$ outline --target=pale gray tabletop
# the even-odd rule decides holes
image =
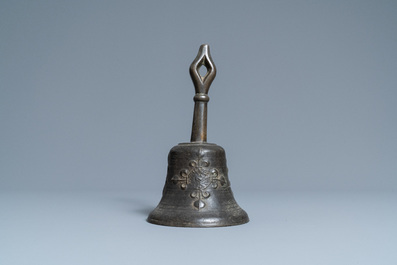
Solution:
[[[159,226],[147,223],[145,219],[150,210],[155,207],[162,194],[158,192],[4,192],[0,193],[0,264],[14,265],[79,264],[203,264],[209,261],[213,264],[373,264],[397,264],[397,195],[392,193],[356,192],[234,192],[239,204],[249,213],[251,220],[247,225],[222,228],[178,228]]]

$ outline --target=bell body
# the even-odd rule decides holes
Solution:
[[[243,224],[249,221],[247,213],[239,207],[235,200],[231,189],[226,162],[226,158],[224,149],[216,144],[204,143],[182,143],[172,148],[168,157],[168,170],[162,198],[159,204],[150,214],[147,221],[154,224],[170,226],[189,227],[210,227],[229,226]]]

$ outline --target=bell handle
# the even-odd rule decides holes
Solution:
[[[207,142],[207,104],[209,100],[208,92],[211,85],[216,75],[216,69],[215,65],[212,60],[210,53],[209,45],[204,44],[200,46],[197,56],[190,66],[189,70],[195,89],[196,93],[194,97],[195,104],[193,118],[192,131],[191,138],[191,142]],[[200,68],[204,66],[208,71],[203,75],[200,74]]]

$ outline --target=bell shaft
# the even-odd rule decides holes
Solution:
[[[207,140],[207,102],[200,101],[196,101],[195,104],[193,118],[192,133],[191,138],[191,142],[206,142]]]

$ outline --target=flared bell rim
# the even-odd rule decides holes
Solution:
[[[151,212],[146,220],[149,223],[162,226],[178,227],[195,228],[208,228],[225,227],[236,226],[248,223],[249,222],[249,218],[247,214],[244,210],[240,208],[232,213],[220,212],[212,212],[196,214],[183,214],[178,211],[164,213],[164,210],[162,210],[158,207]]]

